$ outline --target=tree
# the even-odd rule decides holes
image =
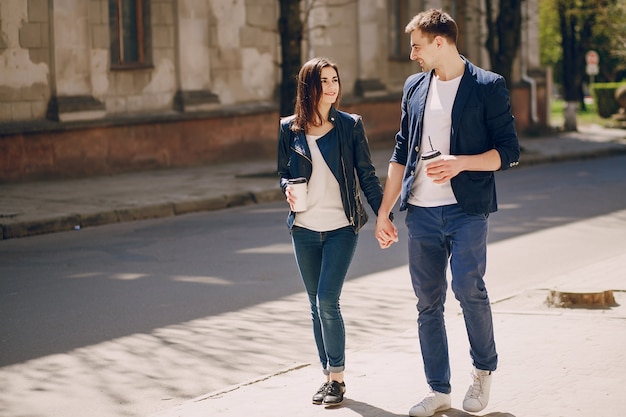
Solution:
[[[297,75],[301,66],[302,54],[302,44],[304,25],[301,17],[300,0],[279,0],[280,8],[280,12],[278,24],[281,46],[281,70],[280,99],[280,115],[285,116],[293,113],[297,88]]]
[[[626,2],[615,0],[609,0],[607,7],[597,7],[593,10],[595,23],[592,28],[591,37],[588,42],[589,48],[597,51],[600,57],[600,72],[595,81],[608,82],[619,81],[624,78],[626,67]],[[555,67],[555,82],[562,83],[561,67],[563,58],[559,10],[557,8],[557,0],[542,0],[539,5],[540,21],[539,20],[541,65]],[[569,13],[579,13],[576,9],[570,8]]]
[[[596,23],[593,28],[591,43],[590,47],[598,52],[600,59],[600,72],[596,79],[597,81],[614,82],[619,81],[625,77],[626,67],[626,2],[613,0],[608,2],[607,8],[601,9],[597,9]]]
[[[583,84],[587,79],[585,68],[585,54],[591,49],[596,50],[600,57],[600,73],[595,81],[618,81],[622,72],[626,69],[626,27],[625,23],[626,5],[620,0],[544,0],[540,3],[540,28],[541,64],[555,67],[554,76],[556,82],[562,85],[563,96],[566,102],[565,130],[576,130],[576,111],[579,105],[584,106]]]
[[[559,15],[559,23],[561,34],[561,44],[563,55],[562,63],[563,67],[563,89],[564,99],[569,102],[576,102],[581,99],[581,92],[582,74],[584,73],[586,44],[588,44],[591,36],[595,15],[585,10],[588,6],[584,0],[577,6],[578,0],[557,0],[557,8]]]
[[[316,7],[321,7],[322,3],[318,3],[318,0],[279,0],[280,12],[278,23],[278,29],[280,37],[281,51],[280,115],[285,116],[293,113],[297,89],[297,78],[302,62],[302,43],[305,38],[307,31],[326,27],[326,24],[321,24],[314,27],[309,26],[309,16]],[[339,2],[323,4],[324,8],[340,8],[354,3],[359,0],[347,0]],[[306,4],[303,9],[301,4]]]
[[[496,20],[493,19],[493,8],[491,0],[485,0],[488,32],[487,39],[485,45],[489,55],[492,70],[497,73],[503,76],[510,86],[512,82],[512,73],[513,63],[519,49],[521,40],[521,29],[522,13],[521,6],[522,0],[499,0],[498,13]]]
[[[579,103],[584,106],[583,82],[585,74],[585,53],[593,48],[593,30],[599,16],[606,15],[611,0],[557,0],[557,9],[559,13],[559,22],[561,34],[561,43],[563,55],[562,61],[563,93],[566,102],[565,121],[565,130],[576,130],[576,113]]]
[[[540,61],[542,66],[554,67],[558,67],[562,59],[561,40],[561,34],[559,24],[559,17],[556,5],[555,0],[544,0],[539,3],[539,32],[540,54]],[[560,74],[555,74],[555,78],[561,79]]]

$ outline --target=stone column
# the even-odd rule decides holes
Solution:
[[[93,97],[91,89],[90,40],[90,35],[88,15],[89,2],[82,0],[53,0],[51,14],[51,34],[53,91],[48,108],[48,118],[63,121],[71,121],[93,119],[104,117],[106,113],[104,104]]]
[[[209,13],[207,0],[178,0],[177,39],[179,86],[175,100],[175,105],[178,111],[196,111],[209,110],[219,104],[218,96],[210,90],[211,85],[209,47]]]
[[[355,95],[363,97],[369,97],[385,95],[387,93],[385,85],[381,82],[379,73],[381,66],[379,61],[386,59],[380,47],[381,38],[380,33],[381,29],[378,24],[378,16],[379,12],[385,12],[385,9],[377,10],[377,0],[362,0],[357,3],[358,13],[357,25],[358,35],[358,61],[357,66],[358,70],[357,79],[355,85]]]

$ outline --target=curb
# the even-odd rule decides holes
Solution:
[[[0,240],[5,240],[51,233],[78,230],[82,228],[134,221],[169,217],[197,212],[212,211],[254,204],[282,201],[283,197],[282,191],[277,187],[272,189],[267,189],[254,192],[244,192],[221,196],[194,200],[169,201],[156,204],[150,204],[113,210],[104,210],[100,212],[84,213],[74,213],[55,217],[11,222],[7,222],[0,218]],[[591,152],[575,152],[551,155],[544,155],[531,151],[523,157],[520,167],[537,165],[547,163],[591,159],[626,154],[626,147],[616,146],[605,149],[598,149]],[[382,173],[379,178],[384,185],[386,173]]]
[[[204,211],[212,211],[241,206],[282,200],[282,191],[278,190],[265,190],[258,192],[248,192],[221,196],[223,197],[168,202],[92,213],[70,214],[51,218],[4,223],[0,223],[1,240],[5,240],[51,233],[78,230],[88,227],[150,219],[162,218]]]
[[[613,156],[617,156],[626,154],[626,147],[614,147],[609,149],[601,149],[590,152],[576,152],[554,155],[543,155],[539,157],[534,156],[531,154],[526,155],[519,165],[520,167],[527,166],[531,166],[555,162],[562,162],[578,160],[584,160],[601,158]]]

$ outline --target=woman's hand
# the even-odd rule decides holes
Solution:
[[[396,226],[390,221],[388,216],[379,215],[377,219],[375,230],[375,237],[378,241],[381,249],[385,249],[391,246],[393,242],[398,242],[398,232]]]
[[[285,189],[286,200],[290,207],[290,210],[293,212],[296,199],[296,197],[291,191],[291,187],[288,185]]]

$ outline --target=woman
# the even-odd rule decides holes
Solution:
[[[382,200],[382,188],[372,165],[369,147],[360,116],[336,110],[341,94],[341,85],[337,65],[325,58],[317,57],[305,63],[299,73],[294,115],[281,120],[278,151],[278,171],[281,187],[290,206],[287,223],[291,233],[296,260],[308,295],[312,317],[314,337],[326,380],[312,398],[313,404],[337,405],[342,402],[345,391],[344,375],[345,361],[345,330],[339,304],[340,293],[356,247],[359,230],[367,220],[367,215],[359,197],[359,184],[373,210],[377,213]],[[303,177],[307,179],[306,211],[294,212],[296,197],[288,180]]]

